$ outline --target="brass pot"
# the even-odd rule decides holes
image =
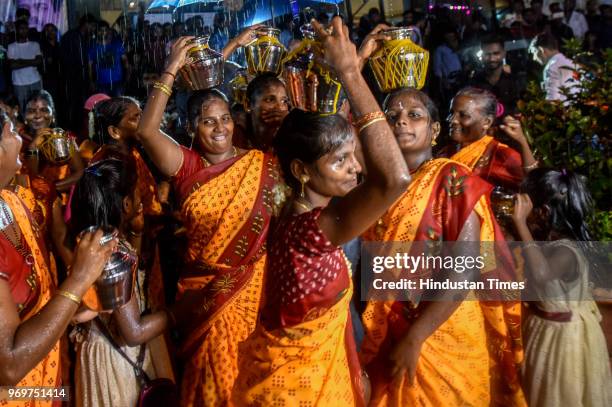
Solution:
[[[247,70],[249,74],[255,76],[267,72],[279,75],[282,68],[282,62],[286,54],[286,49],[279,40],[280,30],[269,27],[257,29],[256,38],[252,42],[245,46],[245,52],[247,64]]]
[[[222,54],[210,48],[208,44],[209,36],[201,36],[189,41],[193,45],[188,52],[187,62],[179,72],[179,76],[181,80],[182,86],[194,91],[209,89],[221,85],[224,78],[224,60]]]
[[[230,88],[233,101],[234,104],[238,104],[244,106],[246,109],[246,96],[249,79],[247,75],[246,69],[242,69],[237,72],[235,77],[228,83]]]
[[[382,92],[388,93],[398,89],[410,87],[420,89],[424,86],[427,73],[427,69],[429,60],[429,52],[419,46],[412,41],[414,30],[410,28],[400,27],[387,30],[382,33],[389,36],[390,40],[385,41],[380,49],[372,55],[369,62],[378,85]]]
[[[284,66],[283,75],[287,91],[293,106],[306,111],[317,112],[323,114],[335,114],[339,109],[345,96],[340,82],[336,77],[334,72],[329,69],[318,56],[320,56],[320,45],[314,38],[314,32],[308,23],[300,29],[305,37],[301,45],[286,58]]]

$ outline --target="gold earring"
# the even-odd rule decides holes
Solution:
[[[436,138],[434,138],[431,143],[431,146],[434,147],[437,145],[437,141]]]
[[[305,175],[302,175],[300,178],[301,188],[300,197],[303,198],[305,197],[305,193],[304,188],[309,179],[309,177]]]

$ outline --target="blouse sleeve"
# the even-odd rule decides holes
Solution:
[[[200,157],[198,153],[183,146],[180,146],[183,156],[183,161],[181,166],[177,172],[173,177],[173,182],[175,185],[179,184],[187,178],[192,175],[203,167]]]

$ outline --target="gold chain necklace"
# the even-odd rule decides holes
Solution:
[[[309,212],[313,210],[314,208],[314,206],[309,202],[303,198],[299,197],[297,197],[294,201],[295,204],[306,211],[307,212]]]
[[[212,165],[212,163],[203,156],[202,154],[201,159],[205,167],[208,167]],[[238,156],[238,151],[236,147],[234,145],[232,148],[233,153],[231,158],[234,158]]]

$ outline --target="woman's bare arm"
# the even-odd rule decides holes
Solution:
[[[178,144],[166,134],[160,130],[160,126],[169,96],[160,89],[153,88],[148,99],[138,126],[137,136],[149,156],[160,172],[165,176],[170,177],[176,174],[183,162],[183,155]],[[174,83],[174,79],[185,62],[187,52],[189,48],[187,42],[194,37],[182,37],[173,44],[166,69],[160,78],[159,82],[171,89]]]
[[[359,235],[375,222],[406,189],[410,181],[409,171],[393,134],[385,119],[368,126],[359,134],[368,173],[365,181],[346,196],[334,202],[324,209],[319,220],[319,226],[331,242],[336,245],[344,243]],[[323,41],[326,60],[335,70],[341,81],[349,99],[351,107],[356,117],[381,110],[360,72],[360,64],[355,47],[350,40],[347,28],[339,17],[335,17],[332,22],[333,32],[330,36],[316,21],[312,23]]]
[[[21,322],[11,295],[10,287],[6,281],[0,279],[0,367],[0,385],[15,385],[47,355],[66,329],[78,306],[75,302],[63,296],[56,295],[42,308],[40,312],[26,321]],[[81,240],[73,266],[72,273],[59,289],[81,297],[100,274],[113,249],[116,245],[116,240],[101,247],[98,242],[104,233],[99,231],[94,234],[85,235]]]

